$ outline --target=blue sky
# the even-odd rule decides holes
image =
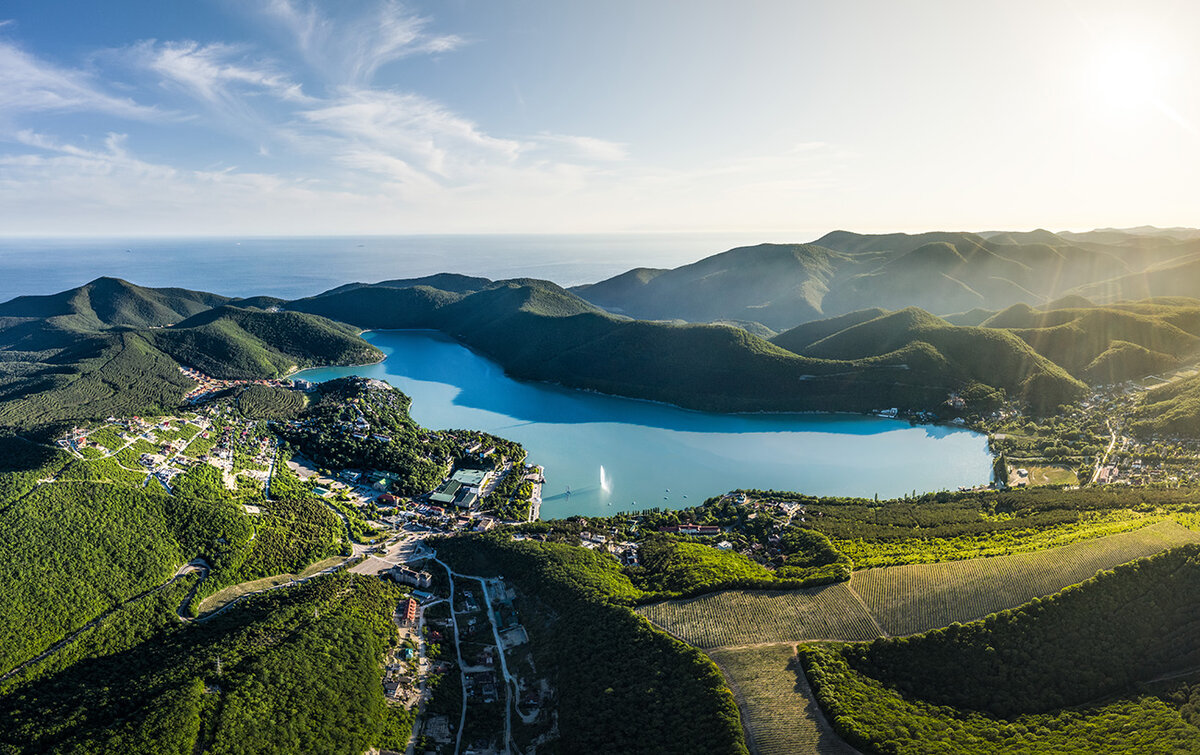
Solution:
[[[714,230],[804,234],[839,227],[866,231],[1200,224],[1193,179],[1200,150],[1200,59],[1187,37],[1200,23],[1200,10],[1185,2],[841,2],[612,2],[460,0],[441,2],[234,0],[59,2],[8,0],[0,7],[0,235],[61,235],[438,233]]]

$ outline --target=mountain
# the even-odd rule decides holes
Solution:
[[[812,324],[802,325],[773,339],[776,344],[790,343],[800,356],[829,360],[854,361],[903,357],[907,368],[918,374],[938,376],[943,382],[952,377],[964,385],[976,384],[1003,388],[1010,393],[1022,396],[1034,403],[1053,406],[1083,392],[1083,385],[1069,376],[1062,368],[1038,354],[1020,339],[1005,331],[978,327],[955,326],[923,310],[911,307],[866,319],[867,312],[823,322],[845,326],[817,340],[808,341],[815,329]]]
[[[793,244],[761,244],[756,246],[737,248],[673,270],[635,269],[596,284],[571,288],[572,292],[609,310],[641,319],[681,319],[698,322],[717,320],[742,320],[758,322],[778,330],[821,315],[821,302],[836,271],[846,262],[842,255],[820,246]]]
[[[298,367],[326,364],[353,364],[373,361],[381,358],[382,354],[360,338],[356,329],[316,315],[294,312],[268,312],[225,305],[198,314],[172,327],[151,331],[146,334],[149,341],[179,363],[217,378],[234,379],[278,377]]]
[[[25,429],[116,415],[155,414],[173,410],[194,383],[178,370],[181,363],[222,378],[263,378],[279,376],[296,366],[355,363],[376,360],[380,355],[352,327],[315,316],[228,305],[229,297],[177,288],[144,288],[119,279],[101,278],[78,288],[47,296],[25,296],[0,304],[0,427]],[[280,299],[255,298],[238,302],[277,307]]]
[[[47,320],[78,330],[98,330],[114,327],[144,328],[165,326],[229,301],[229,297],[178,288],[153,289],[141,287],[120,279],[101,277],[77,288],[46,296],[22,296],[0,304],[0,318],[34,318]]]
[[[892,310],[915,306],[939,315],[977,311],[996,312],[1019,302],[1039,307],[1071,293],[1090,297],[1088,287],[1129,278],[1129,284],[1109,283],[1108,287],[1137,294],[1132,285],[1142,271],[1194,253],[1200,258],[1200,242],[1161,237],[1123,235],[1111,245],[1080,241],[1040,229],[1028,232],[887,234],[862,234],[834,230],[809,244],[763,244],[733,249],[672,270],[636,268],[600,282],[571,288],[573,293],[612,312],[642,319],[757,322],[779,332],[807,322],[876,307]],[[1187,288],[1179,287],[1163,293],[1186,293]]]
[[[499,362],[512,376],[635,397],[666,401],[690,408],[725,411],[866,410],[888,406],[937,409],[951,393],[974,386],[981,397],[998,389],[1028,397],[1039,405],[1055,406],[1082,391],[1082,385],[1016,338],[1003,332],[956,328],[916,309],[888,317],[870,311],[776,337],[783,343],[817,342],[799,354],[736,327],[635,320],[613,315],[550,282],[524,279],[494,282],[482,290],[467,294],[436,290],[422,284],[408,289],[366,286],[293,302],[287,307],[351,323],[360,328],[437,328]],[[872,329],[886,334],[868,345],[867,329],[842,339],[857,342],[839,351],[831,340],[865,321],[879,321]],[[922,338],[936,340],[948,356]]]
[[[1173,365],[1200,349],[1200,301],[1190,300],[1192,304],[1172,305],[1150,301],[1107,307],[1069,308],[1045,311],[1018,304],[998,313],[984,322],[984,327],[1005,329],[1027,342],[1032,348],[1076,376],[1106,382],[1115,382],[1105,377],[1123,376],[1121,380],[1144,376]]]

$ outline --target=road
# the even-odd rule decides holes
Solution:
[[[467,698],[465,672],[465,665],[462,658],[457,620],[454,608],[455,591],[454,584],[454,574],[448,565],[437,558],[435,553],[432,560],[439,564],[446,570],[450,584],[450,613],[454,634],[454,644],[460,672],[460,684],[462,692],[461,715],[456,735],[454,755],[458,755],[461,749],[462,734],[465,723],[467,704]]]
[[[517,693],[517,681],[510,673],[507,667],[506,656],[496,620],[488,584],[488,580],[482,577],[477,577],[481,584],[484,596],[486,610],[496,644],[502,673],[505,679],[506,693],[505,722],[505,744],[506,750],[512,746],[511,732],[512,728],[511,715]],[[522,721],[528,722],[523,716]]]
[[[1095,484],[1098,478],[1100,471],[1104,467],[1116,444],[1118,437],[1116,429],[1112,426],[1111,422],[1106,422],[1111,434],[1111,438],[1110,443],[1097,465],[1088,484]]]
[[[420,607],[418,617],[417,641],[418,647],[418,679],[419,689],[417,710],[413,719],[414,723],[406,750],[406,755],[415,755],[415,750],[417,738],[417,729],[416,722],[420,720],[427,702],[427,688],[428,664],[426,651],[428,642],[425,638],[425,611],[432,606],[445,602],[443,598]],[[400,623],[397,614],[393,614],[393,618],[399,629]]]
[[[397,539],[388,544],[388,549],[381,555],[366,554],[366,559],[352,567],[350,571],[357,574],[368,575],[378,574],[400,564],[422,559],[428,555],[421,534],[406,531]]]
[[[453,608],[454,602],[454,577],[480,581],[484,598],[485,613],[492,629],[497,648],[497,653],[500,658],[501,670],[505,680],[505,719],[504,752],[512,752],[512,720],[513,696],[516,690],[516,680],[508,671],[503,645],[500,639],[498,628],[494,619],[491,597],[486,578],[479,576],[457,574],[446,564],[435,556],[432,559],[444,567],[451,578],[451,615],[454,627],[456,651],[459,651],[458,627]],[[461,675],[463,679],[463,713],[456,742],[455,755],[460,751],[462,727],[465,722],[467,700],[466,696],[465,671],[460,650],[458,654]]]

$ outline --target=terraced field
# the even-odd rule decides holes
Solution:
[[[868,640],[880,635],[881,631],[860,600],[845,582],[811,589],[783,592],[749,591],[724,591],[690,599],[645,605],[636,609],[652,622],[688,643],[705,648],[773,642],[799,642],[831,639],[842,640]]]
[[[1096,572],[1182,544],[1200,541],[1200,533],[1166,520],[1140,530],[1084,541],[1048,550],[972,560],[878,568],[855,572],[850,582],[808,590],[784,592],[726,591],[680,601],[669,601],[639,607],[639,613],[681,639],[700,648],[823,640],[868,640],[881,635],[907,635],[956,622],[966,622],[1049,594],[1092,577]]]
[[[1099,571],[1179,545],[1200,541],[1200,534],[1171,521],[1165,521],[1139,530],[1076,543],[1049,550],[961,561],[869,569],[854,573],[850,584],[886,633],[895,636],[912,634],[958,622],[970,621],[1051,594],[1092,577]]]
[[[795,662],[795,646],[790,644],[712,650],[709,654],[722,670],[742,713],[750,750],[757,755],[790,755],[812,753],[818,755],[852,755],[856,752],[835,735],[819,711],[807,682]]]

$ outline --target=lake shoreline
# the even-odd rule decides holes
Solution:
[[[387,354],[382,362],[354,367],[324,368],[297,373],[297,378],[317,382],[353,374],[385,381],[412,397],[412,420],[431,429],[471,428],[507,438],[525,445],[531,462],[547,468],[541,518],[611,515],[621,511],[687,508],[737,488],[800,490],[812,494],[868,498],[898,496],[913,490],[951,490],[988,483],[993,463],[985,435],[960,426],[915,426],[904,420],[846,412],[705,412],[660,401],[633,398],[514,378],[493,360],[439,330],[379,329],[366,338]],[[599,466],[606,467],[606,486],[600,485]]]

